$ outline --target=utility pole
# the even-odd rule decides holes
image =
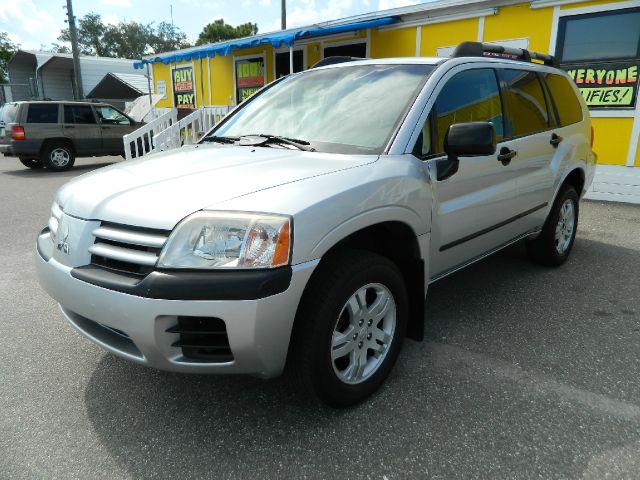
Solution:
[[[82,84],[82,77],[79,56],[77,32],[75,22],[75,17],[73,13],[72,0],[66,0],[67,8],[67,12],[70,36],[72,49],[74,70],[74,80],[76,88],[76,99],[83,100],[84,96]]]
[[[286,0],[281,0],[281,29],[284,30],[286,29]]]

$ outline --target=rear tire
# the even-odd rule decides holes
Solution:
[[[579,197],[574,187],[570,185],[563,185],[560,190],[544,225],[541,234],[533,240],[526,242],[528,256],[532,261],[547,266],[556,267],[565,262],[569,255],[573,246],[578,225],[579,203]]]
[[[47,169],[54,171],[65,171],[70,169],[73,167],[75,160],[75,155],[73,149],[68,143],[50,143],[43,148],[42,156],[41,157],[43,162]]]
[[[312,278],[299,307],[291,340],[288,367],[294,379],[313,397],[333,407],[346,407],[359,403],[374,393],[382,384],[389,374],[399,354],[406,330],[408,310],[407,294],[402,275],[396,266],[386,258],[373,253],[356,250],[344,250],[324,259]]]
[[[24,166],[29,168],[32,169],[42,169],[44,166],[43,162],[39,159],[20,157],[19,160]]]

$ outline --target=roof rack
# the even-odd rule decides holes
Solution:
[[[554,56],[537,52],[530,51],[526,49],[507,47],[495,44],[467,41],[459,44],[454,51],[451,57],[455,58],[460,57],[487,57],[512,60],[516,60],[530,62],[534,60],[542,61],[545,65],[554,66],[558,66],[557,60]]]

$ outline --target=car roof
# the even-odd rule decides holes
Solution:
[[[543,70],[553,71],[565,74],[564,71],[556,67],[542,64],[542,63],[511,59],[498,58],[494,58],[486,56],[471,56],[467,57],[400,57],[375,59],[367,58],[359,59],[315,67],[316,69],[335,68],[348,68],[349,66],[366,65],[427,65],[438,66],[446,64],[452,64],[473,63],[510,65],[519,69],[528,70]]]

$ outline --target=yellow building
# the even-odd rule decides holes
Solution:
[[[153,69],[154,91],[164,96],[158,107],[194,107],[236,104],[262,86],[283,75],[309,68],[325,57],[339,55],[375,58],[413,56],[448,56],[458,43],[469,40],[496,43],[555,55],[563,68],[574,78],[590,108],[595,134],[594,149],[598,155],[598,173],[590,197],[640,201],[640,107],[636,101],[640,60],[640,0],[620,1],[533,0],[528,2],[508,0],[441,0],[434,2],[372,13],[306,27],[171,52],[144,59],[135,66],[142,68],[147,64]]]

